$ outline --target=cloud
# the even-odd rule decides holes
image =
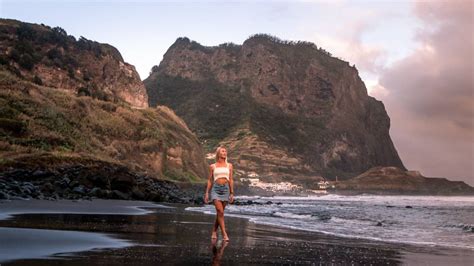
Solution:
[[[359,70],[371,73],[376,73],[382,70],[386,59],[387,52],[383,47],[373,44],[364,43],[362,40],[362,36],[373,28],[377,19],[376,15],[372,13],[366,13],[353,20],[348,21],[338,28],[333,35],[313,34],[310,38],[319,46],[332,53],[335,56],[356,65]]]
[[[427,176],[443,176],[451,179],[462,180],[474,186],[474,121],[473,38],[473,1],[431,1],[427,2],[417,2],[414,10],[417,17],[421,20],[422,24],[415,37],[419,45],[414,52],[380,72],[379,86],[386,89],[386,94],[377,94],[384,103],[391,118],[391,136],[403,161],[408,168],[419,170]]]
[[[377,81],[370,84],[367,82],[365,82],[368,92],[368,94],[375,98],[380,99],[389,97],[390,91],[386,88],[379,84],[378,85],[378,81]]]

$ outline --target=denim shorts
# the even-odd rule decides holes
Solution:
[[[215,199],[222,201],[229,201],[230,191],[228,182],[222,185],[215,182],[214,181],[211,191],[211,201]]]

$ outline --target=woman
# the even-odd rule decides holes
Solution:
[[[221,146],[217,148],[215,158],[215,163],[209,166],[209,173],[206,191],[204,199],[205,203],[209,203],[209,192],[212,186],[211,199],[212,200],[216,210],[216,217],[211,236],[211,239],[217,239],[217,232],[219,226],[221,228],[222,236],[224,241],[230,241],[225,229],[224,216],[224,210],[227,203],[232,203],[234,199],[233,190],[233,174],[232,176],[233,167],[231,163],[227,163],[227,150]]]

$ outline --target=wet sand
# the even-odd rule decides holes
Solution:
[[[87,214],[134,215],[141,215],[154,212],[144,208],[166,208],[166,205],[156,204],[151,202],[139,201],[113,200],[108,200],[96,199],[94,200],[61,200],[57,201],[39,200],[22,200],[4,201],[0,200],[0,221],[16,214],[31,214],[35,213],[42,214],[62,213],[77,214]]]
[[[226,217],[226,223],[231,240],[228,244],[220,240],[212,242],[210,238],[210,231],[214,220],[214,216],[184,210],[185,205],[158,205],[148,202],[105,200],[83,201],[78,202],[66,201],[36,201],[20,201],[0,202],[0,245],[0,264],[5,265],[182,265],[227,265],[298,264],[331,265],[396,265],[400,264],[421,265],[471,265],[474,260],[474,251],[469,250],[414,246],[336,237],[322,234],[255,224],[240,218]]]
[[[20,228],[0,228],[0,240],[2,244],[0,246],[0,262],[12,261],[27,258],[43,258],[53,254],[60,254],[84,251],[93,249],[116,248],[123,248],[133,245],[126,241],[115,239],[104,234],[85,232],[73,231],[51,230]]]

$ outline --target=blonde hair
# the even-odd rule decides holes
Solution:
[[[215,162],[218,162],[219,158],[219,154],[221,149],[227,149],[223,146],[219,146],[216,150],[215,157]],[[227,157],[226,155],[225,161],[227,164]]]

